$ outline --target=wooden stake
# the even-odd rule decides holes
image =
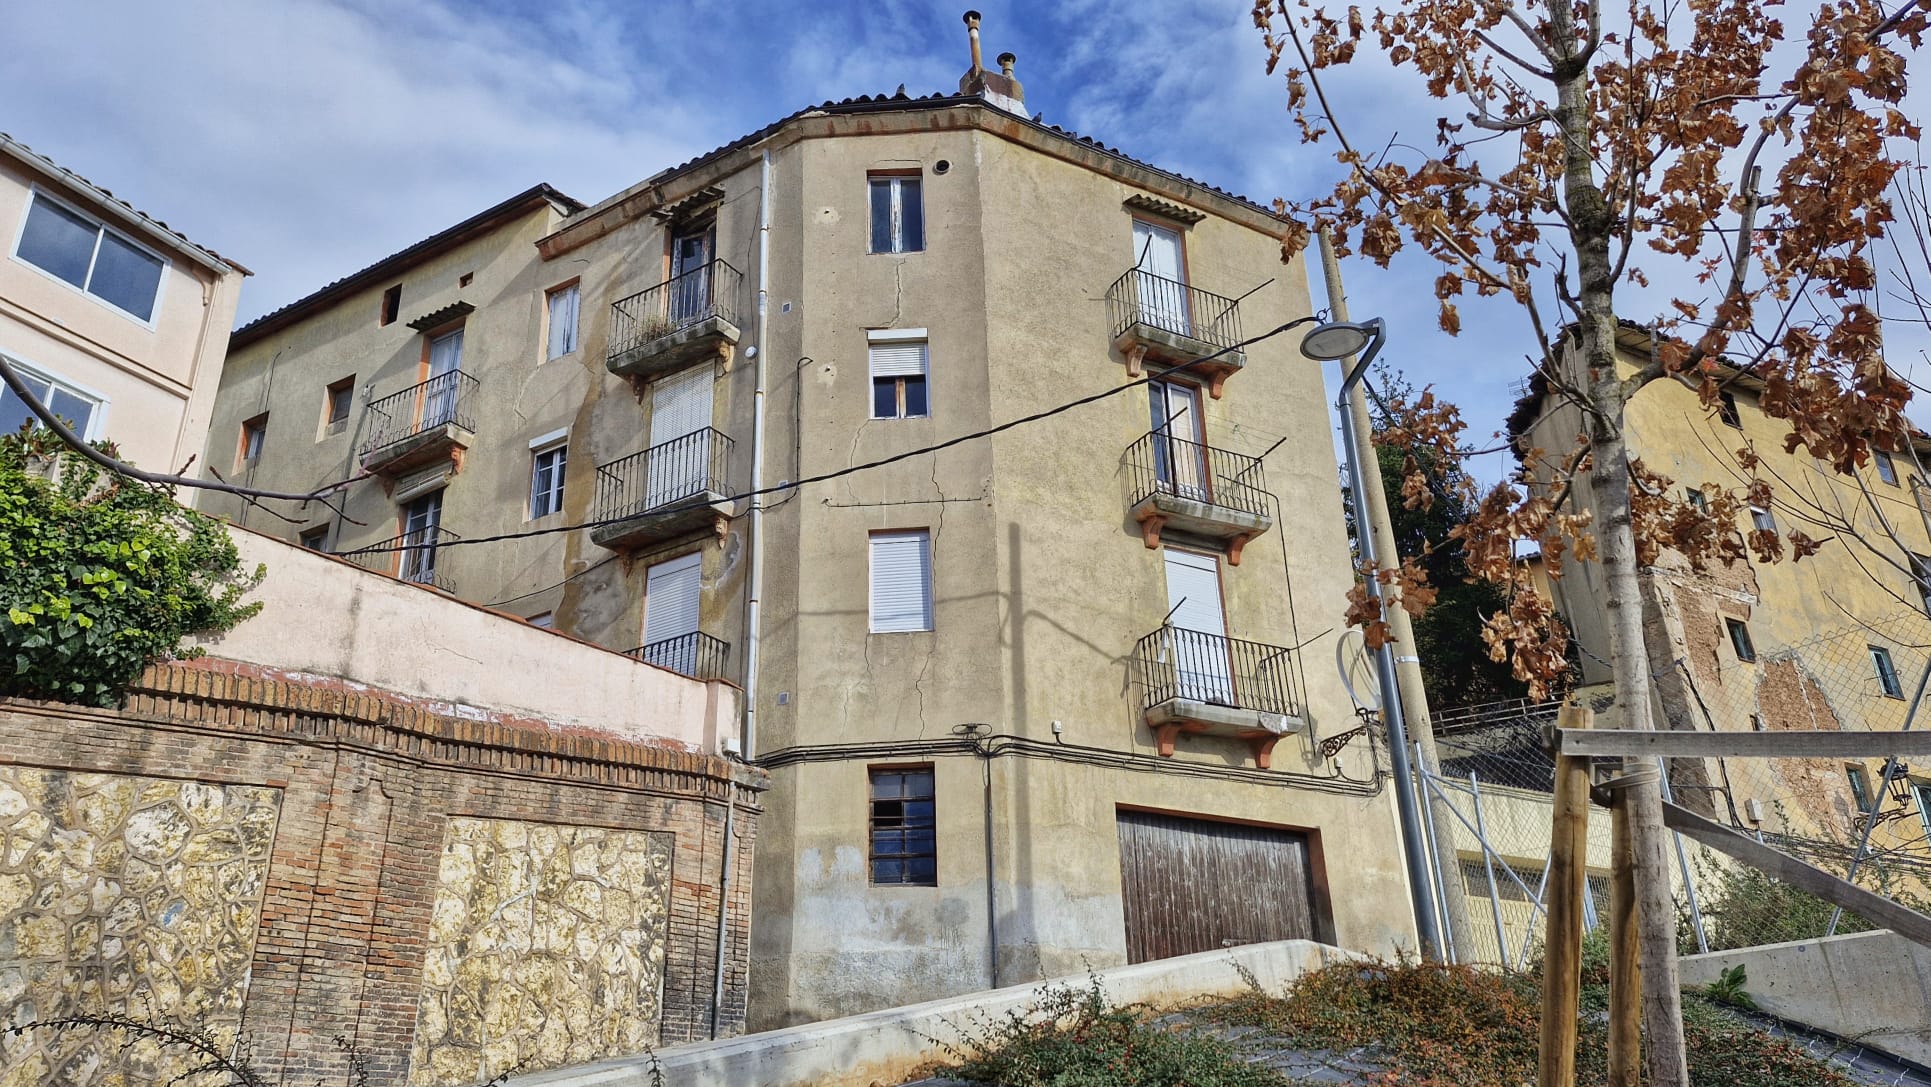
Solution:
[[[1589,760],[1579,756],[1557,756],[1555,772],[1551,853],[1546,901],[1547,916],[1542,985],[1542,1014],[1537,1087],[1574,1087],[1577,1035],[1589,792]],[[1593,713],[1586,707],[1565,704],[1558,715],[1560,728],[1588,729]]]
[[[1609,1034],[1608,1042],[1608,1087],[1639,1087],[1641,1080],[1641,990],[1636,887],[1626,790],[1616,789],[1613,795],[1611,851],[1612,874],[1608,929],[1610,944]]]

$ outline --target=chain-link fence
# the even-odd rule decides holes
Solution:
[[[1434,858],[1438,897],[1459,894],[1469,924],[1451,934],[1455,959],[1519,968],[1535,956],[1546,921],[1545,892],[1550,842],[1554,761],[1545,743],[1560,704],[1515,701],[1438,714],[1435,719],[1440,773],[1420,773],[1423,802],[1435,807],[1427,845]],[[1737,757],[1667,759],[1665,781],[1671,800],[1688,809],[1921,911],[1931,899],[1931,774],[1900,761]],[[1920,726],[1912,709],[1923,697],[1931,628],[1922,614],[1839,629],[1784,647],[1729,641],[1698,659],[1678,659],[1654,672],[1662,727],[1702,731],[1829,730],[1891,731]],[[1864,930],[1869,924],[1781,881],[1672,834],[1669,857],[1682,952],[1722,950]],[[1589,825],[1585,924],[1592,929],[1607,912],[1610,861],[1608,813],[1597,810]],[[1601,727],[1616,727],[1616,715],[1605,690],[1578,692],[1585,705],[1595,693]]]

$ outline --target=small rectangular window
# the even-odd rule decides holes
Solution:
[[[1927,837],[1931,839],[1931,783],[1913,780],[1911,784],[1911,789],[1919,810],[1920,818]]]
[[[327,543],[329,530],[328,526],[324,525],[301,531],[298,538],[301,546],[309,550],[326,553],[328,549]]]
[[[1708,512],[1708,500],[1703,491],[1699,489],[1688,489],[1686,493],[1686,499],[1689,505],[1699,512]]]
[[[1894,460],[1889,453],[1881,451],[1873,451],[1873,460],[1877,474],[1883,483],[1894,486],[1898,485],[1899,480]]]
[[[265,436],[269,417],[267,412],[242,422],[238,456],[238,466],[253,465],[259,461],[265,441]]]
[[[875,633],[930,631],[933,627],[929,530],[874,533],[870,539],[870,630]]]
[[[1775,533],[1778,529],[1773,515],[1768,509],[1751,505],[1750,510],[1753,528],[1759,531]]]
[[[123,235],[35,193],[27,214],[15,252],[20,259],[146,323],[152,319],[166,262]]]
[[[1741,429],[1740,413],[1736,399],[1732,393],[1726,391],[1718,393],[1719,407],[1718,413],[1721,421],[1726,425],[1734,428]]]
[[[533,626],[545,629],[554,629],[554,612],[546,611],[527,617],[526,622]]]
[[[929,348],[924,340],[886,340],[876,337],[869,347],[870,372],[873,386],[871,417],[875,419],[923,418],[929,416],[928,384]]]
[[[79,435],[90,440],[98,436],[96,424],[103,402],[98,398],[31,367],[9,355],[8,360],[21,380],[46,408],[65,422]],[[30,419],[38,426],[38,418],[10,387],[0,384],[0,434],[16,433]]]
[[[1911,561],[1914,584],[1927,613],[1931,615],[1931,556],[1911,553]]]
[[[324,435],[336,435],[346,430],[353,402],[355,375],[350,375],[326,386],[324,408]]]
[[[877,769],[869,770],[871,882],[876,885],[936,886],[936,832],[934,771],[927,768]]]
[[[474,272],[465,272],[459,276],[459,282],[458,280],[459,289],[468,287],[473,282],[474,276]]]
[[[921,183],[919,176],[875,175],[869,178],[871,253],[902,253],[922,251],[924,247]]]
[[[546,360],[557,358],[575,351],[578,345],[579,284],[572,283],[552,290],[547,294],[547,315],[548,327]]]
[[[1855,764],[1846,764],[1845,771],[1849,787],[1855,801],[1857,812],[1868,813],[1874,810],[1867,771],[1863,766]]]
[[[1752,662],[1757,660],[1752,640],[1745,622],[1734,618],[1725,618],[1726,627],[1734,650],[1738,660],[1744,662]]]
[[[532,476],[530,506],[530,518],[537,519],[562,510],[567,452],[567,445],[559,444],[532,452]]]
[[[401,292],[402,287],[399,283],[385,290],[382,296],[379,317],[379,326],[386,326],[396,321],[399,314]]]
[[[1877,680],[1881,691],[1886,697],[1902,699],[1903,695],[1899,678],[1890,651],[1886,648],[1872,645],[1868,647]]]

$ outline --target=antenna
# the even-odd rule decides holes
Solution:
[[[1357,709],[1374,713],[1381,709],[1379,689],[1372,677],[1372,670],[1365,644],[1365,639],[1360,630],[1350,628],[1337,638],[1336,663],[1343,685]],[[1369,692],[1365,698],[1362,691]]]

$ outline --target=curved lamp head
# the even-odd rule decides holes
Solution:
[[[1365,323],[1343,322],[1329,322],[1316,326],[1305,335],[1300,350],[1304,356],[1314,360],[1325,361],[1341,359],[1360,353],[1382,335],[1381,323],[1378,319]]]

